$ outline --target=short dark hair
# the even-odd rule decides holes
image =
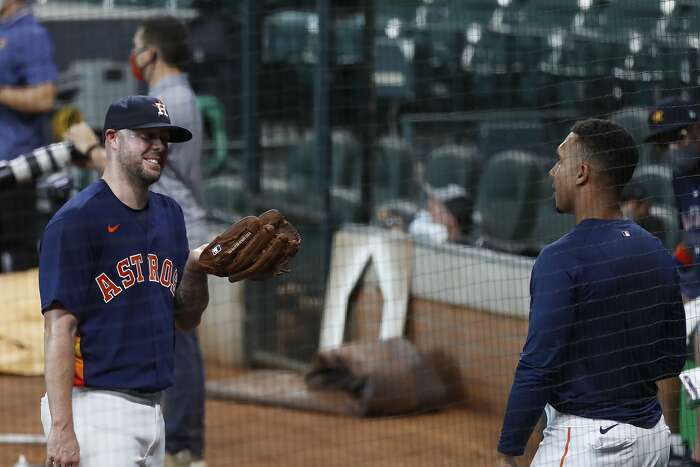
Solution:
[[[445,208],[453,215],[458,225],[461,234],[465,236],[471,232],[472,226],[473,204],[471,197],[467,194],[463,195],[460,195],[445,201],[444,204]]]
[[[191,50],[189,32],[187,26],[182,22],[176,18],[171,16],[156,16],[145,20],[141,25],[144,45],[157,47],[161,53],[161,57],[167,64],[181,68],[185,68],[191,62]]]
[[[625,186],[632,176],[639,159],[637,144],[632,136],[621,126],[609,120],[591,118],[576,122],[571,130],[577,137],[577,142],[583,150],[583,157],[595,163],[610,183],[610,187],[614,189],[619,197]]]

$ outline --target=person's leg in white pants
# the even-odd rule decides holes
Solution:
[[[650,429],[639,428],[632,425],[611,421],[587,419],[559,413],[551,409],[547,411],[548,424],[544,431],[544,436],[530,467],[601,467],[666,467],[670,452],[670,432],[662,416],[656,426]]]
[[[73,414],[75,431],[80,449],[80,467],[162,467],[164,460],[164,425],[160,402],[147,400],[116,392],[85,389],[73,389]],[[41,415],[44,432],[48,436],[51,420],[47,399],[45,395],[41,401]]]

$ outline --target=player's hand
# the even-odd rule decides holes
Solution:
[[[495,464],[495,467],[518,467],[515,457],[499,453],[497,455],[498,457]]]
[[[202,267],[199,262],[199,258],[203,250],[207,247],[208,243],[201,245],[193,250],[190,251],[185,268],[193,272],[198,272],[205,273],[206,271]]]
[[[47,452],[46,467],[79,467],[80,455],[79,445],[74,430],[70,429],[51,428],[47,442]]]

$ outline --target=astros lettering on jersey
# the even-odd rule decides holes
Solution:
[[[124,258],[118,261],[115,266],[116,273],[121,280],[121,286],[117,285],[105,272],[100,273],[95,279],[100,289],[104,302],[107,303],[127,289],[137,284],[144,283],[146,280],[142,271],[143,255],[139,253]],[[147,278],[148,282],[153,282],[158,283],[169,290],[174,297],[175,294],[175,286],[177,282],[178,270],[174,268],[172,259],[167,258],[160,263],[157,254],[147,254],[148,262],[148,271]]]

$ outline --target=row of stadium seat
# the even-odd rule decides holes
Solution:
[[[487,156],[474,145],[450,144],[437,147],[420,159],[406,142],[396,137],[384,137],[379,140],[375,149],[373,195],[375,207],[401,199],[417,207],[424,201],[423,183],[433,187],[443,187],[453,183],[463,187],[475,202],[475,227],[472,241],[499,250],[517,253],[536,253],[544,245],[567,231],[573,224],[572,217],[556,215],[553,209],[551,180],[546,176],[554,157],[544,157],[530,150],[512,149],[500,150]],[[263,179],[263,191],[272,198],[317,211],[321,201],[317,194],[319,173],[314,154],[313,140],[309,136],[292,149],[286,159],[286,175]],[[360,202],[361,146],[349,132],[334,131],[332,137],[332,202],[335,221],[339,223],[356,221]],[[663,242],[671,249],[678,238],[676,212],[669,166],[648,159],[641,161],[633,178],[645,186],[655,213],[667,224]],[[229,213],[247,213],[247,200],[240,180],[229,177],[214,177],[205,182],[204,193],[208,206]],[[639,123],[641,111],[630,109],[614,117],[629,129],[631,124],[622,117],[630,117],[632,122]]]
[[[666,90],[698,83],[698,51],[700,47],[700,5],[690,1],[630,0],[603,1],[556,0],[502,1],[490,0],[452,1],[421,2],[398,10],[392,17],[392,6],[379,7],[375,56],[375,80],[379,96],[425,102],[429,99],[443,99],[448,106],[462,108],[478,103],[481,107],[488,106],[599,104],[600,99],[617,101],[618,105],[641,104],[661,95]],[[280,11],[265,17],[263,60],[293,62],[300,65],[299,72],[310,86],[310,66],[316,61],[315,14],[308,11]],[[336,20],[336,64],[346,65],[360,62],[362,16],[350,16]]]

